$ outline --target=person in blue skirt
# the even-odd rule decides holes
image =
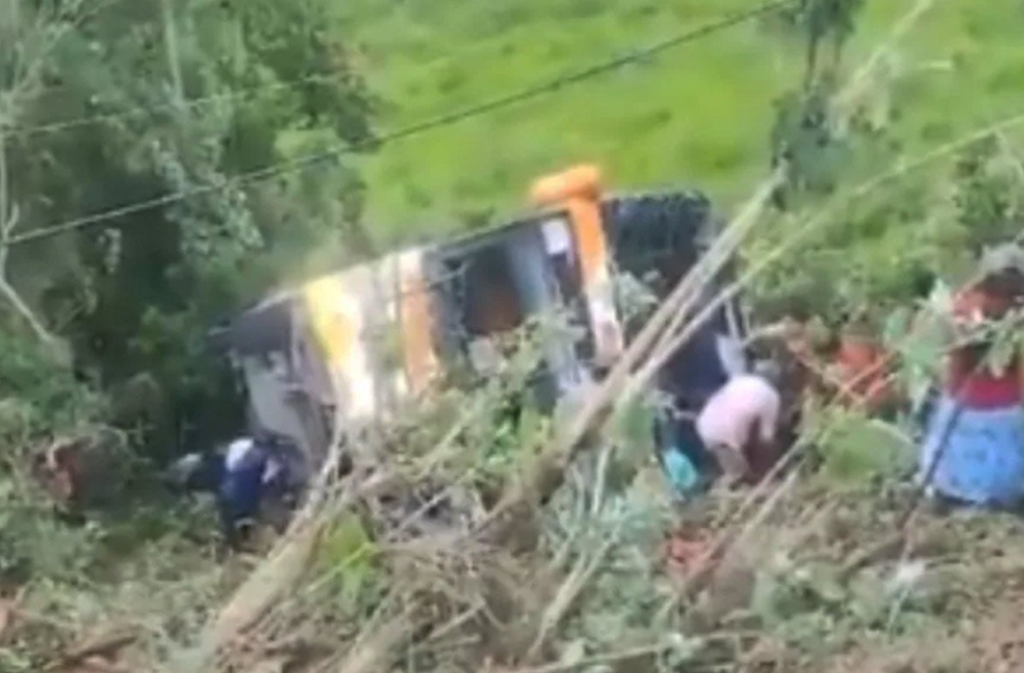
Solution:
[[[1024,296],[1024,256],[1019,249],[1012,247],[993,250],[983,260],[981,279],[956,294],[953,307],[954,345],[948,357],[947,372],[941,394],[928,420],[920,455],[919,480],[929,493],[942,503],[1017,509],[1024,503],[1024,410],[1021,391],[1020,358],[1016,353],[1010,354],[1007,363],[992,362],[992,325],[1021,307]]]

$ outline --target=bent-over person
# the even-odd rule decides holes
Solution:
[[[697,421],[697,430],[705,447],[715,456],[728,481],[759,481],[771,470],[779,454],[776,441],[781,407],[781,398],[775,386],[774,373],[762,366],[757,374],[735,376],[713,395],[701,411]]]

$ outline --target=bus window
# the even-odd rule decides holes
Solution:
[[[509,263],[499,247],[494,247],[477,253],[467,264],[465,280],[466,293],[465,322],[467,330],[472,337],[484,337],[512,331],[522,324],[524,318],[520,300],[517,295]]]

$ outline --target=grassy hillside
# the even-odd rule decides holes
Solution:
[[[370,189],[367,215],[384,240],[415,238],[522,206],[522,196],[534,176],[579,160],[598,160],[614,184],[627,189],[686,182],[706,189],[726,207],[743,195],[766,168],[774,99],[799,81],[802,47],[794,36],[754,21],[673,50],[652,60],[486,117],[472,120],[385,148],[365,165]],[[361,45],[362,67],[385,104],[381,126],[392,129],[531,84],[756,4],[755,0],[553,0],[423,0],[400,2],[351,0],[344,5],[344,31]],[[892,73],[898,76],[892,99],[880,102],[905,150],[913,151],[947,139],[983,121],[1003,116],[1023,103],[1024,52],[1018,48],[1024,13],[1017,3],[941,0],[892,55]],[[869,0],[846,60],[856,64],[913,4],[908,0]]]

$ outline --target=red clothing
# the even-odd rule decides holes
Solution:
[[[837,381],[842,397],[853,402],[863,401],[866,410],[870,413],[877,413],[895,396],[895,388],[889,373],[890,356],[882,347],[870,340],[846,337],[842,341],[835,363],[836,367]]]
[[[984,364],[985,345],[971,344],[953,349],[950,354],[946,390],[968,408],[983,409],[1006,407],[1022,401],[1018,358],[1014,357],[1002,374],[998,375]],[[1011,307],[1011,302],[990,295],[978,289],[970,288],[958,294],[954,301],[954,319],[965,324],[980,322],[982,318],[996,320],[1004,316]]]

